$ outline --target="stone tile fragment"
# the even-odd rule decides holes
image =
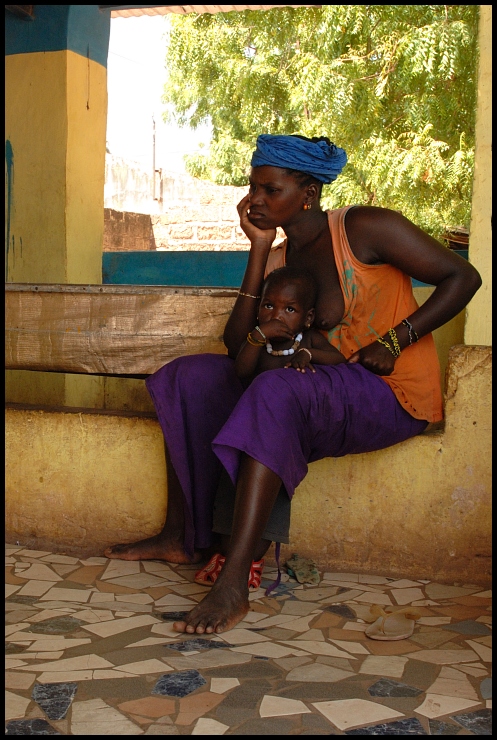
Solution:
[[[416,713],[420,714],[429,718],[435,718],[465,709],[478,705],[479,701],[473,701],[465,699],[457,698],[453,696],[445,696],[437,694],[433,694],[427,693],[425,699],[421,705],[415,709]]]
[[[143,730],[114,708],[101,699],[93,699],[85,701],[79,702],[74,702],[72,708],[72,713],[71,734],[76,735],[132,735],[143,734]]]
[[[214,693],[222,694],[237,686],[241,685],[237,678],[218,678],[214,677],[211,678],[210,691]]]
[[[368,693],[374,697],[415,697],[424,692],[423,690],[415,687],[385,678],[382,678],[368,688]]]
[[[5,691],[5,719],[8,720],[12,719],[23,718],[30,703],[31,700],[9,691]]]
[[[152,691],[153,694],[157,694],[182,698],[186,696],[207,683],[206,681],[198,671],[193,669],[180,672],[169,675],[165,675],[160,678],[155,685]]]
[[[407,718],[388,723],[378,724],[358,729],[350,730],[345,732],[346,735],[428,735],[420,722],[417,718]]]
[[[442,629],[468,635],[480,635],[484,636],[491,635],[492,631],[485,625],[474,620],[464,620],[456,623],[448,624],[442,627]]]
[[[6,735],[31,735],[35,734],[52,735],[59,735],[63,734],[50,725],[45,719],[39,718],[30,719],[14,720],[7,723],[6,728]]]
[[[158,620],[154,617],[150,615],[141,615],[137,616],[118,619],[97,624],[91,624],[83,625],[82,628],[101,637],[106,637],[124,632],[139,627],[158,624]]]
[[[314,663],[298,666],[290,670],[286,677],[286,681],[311,682],[325,682],[334,683],[351,677],[355,675],[353,672],[320,663]]]
[[[429,721],[430,735],[456,735],[459,730],[458,726],[443,721],[431,719]]]
[[[474,640],[466,640],[465,642],[477,653],[482,661],[490,663],[492,662],[492,649]]]
[[[390,719],[403,717],[403,714],[394,710],[379,704],[365,700],[359,699],[347,699],[345,700],[329,701],[312,703],[312,705],[340,730],[344,730],[374,722],[380,722]]]
[[[299,714],[310,713],[311,711],[302,701],[278,696],[265,695],[262,700],[259,710],[260,717],[270,717],[294,715]]]
[[[452,718],[463,727],[476,735],[492,735],[492,713],[490,709],[485,708],[477,711],[456,715],[452,715]]]
[[[368,674],[398,678],[402,677],[408,658],[400,656],[381,656],[371,655],[366,657],[359,670],[359,673]]]
[[[60,720],[64,718],[76,694],[78,688],[76,683],[56,683],[54,684],[36,684],[33,689],[32,694],[32,698],[43,710],[50,720]]]
[[[484,699],[492,699],[492,678],[485,678],[480,685],[480,690],[481,694]]]
[[[218,720],[207,718],[200,718],[191,733],[191,735],[224,735],[229,728],[229,726],[217,721]]]
[[[478,659],[478,655],[472,650],[467,650],[461,649],[457,650],[443,649],[438,650],[422,650],[414,653],[409,657],[412,659],[440,665],[457,664],[457,663],[470,662]]]
[[[221,695],[208,692],[201,693],[181,698],[179,702],[179,711],[174,723],[179,726],[185,726],[190,725],[201,716],[213,710],[219,704],[223,701],[224,697]]]

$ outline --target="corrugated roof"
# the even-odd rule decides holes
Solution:
[[[219,6],[215,5],[173,6],[127,7],[115,10],[111,10],[111,18],[122,17],[132,17],[161,15],[165,15],[170,13],[185,14],[194,12],[199,14],[208,13],[214,14],[221,12],[241,11],[248,10],[267,10],[275,8],[284,7],[298,8],[301,7],[322,7],[319,5],[306,5],[225,5]],[[99,6],[108,8],[113,6]]]

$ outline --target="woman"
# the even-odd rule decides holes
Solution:
[[[241,226],[251,243],[246,273],[223,336],[229,355],[204,355],[181,358],[162,368],[147,381],[166,440],[168,478],[168,510],[162,533],[136,544],[110,548],[105,555],[126,559],[163,559],[173,562],[196,562],[202,558],[199,550],[211,544],[212,509],[222,471],[236,486],[233,521],[225,562],[209,594],[174,629],[197,634],[227,631],[243,619],[248,610],[248,579],[252,563],[263,557],[278,526],[280,508],[288,517],[288,501],[306,473],[308,461],[381,449],[420,433],[429,423],[443,418],[438,360],[431,332],[461,312],[482,283],[477,270],[393,210],[358,205],[325,213],[319,203],[322,184],[334,181],[346,163],[346,153],[324,138],[309,140],[303,137],[261,135],[252,159],[249,193],[237,205]],[[303,374],[284,368],[262,373],[244,390],[234,372],[234,358],[255,325],[264,275],[285,264],[311,272],[318,284],[315,325],[349,362]],[[411,277],[437,286],[431,297],[419,308],[412,294]],[[272,250],[277,227],[283,227],[287,240]]]

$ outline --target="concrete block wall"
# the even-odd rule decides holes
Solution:
[[[239,225],[239,219],[236,206],[248,191],[246,187],[222,186],[179,173],[163,172],[160,191],[161,200],[154,200],[151,176],[131,164],[107,154],[105,194],[104,251],[139,251],[144,250],[199,251],[247,251],[250,245]],[[283,232],[279,230],[278,238],[284,238]]]

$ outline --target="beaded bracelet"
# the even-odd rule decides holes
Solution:
[[[247,335],[247,342],[251,345],[257,347],[262,347],[266,345],[265,341],[259,341],[255,340],[251,337],[251,333],[250,331]]]
[[[409,336],[409,344],[411,345],[415,342],[419,341],[419,337],[417,333],[414,329],[411,323],[406,319],[404,319],[401,323],[407,327]],[[413,334],[415,338],[413,343]]]
[[[258,296],[246,293],[239,290],[238,293],[239,295],[252,298],[255,299],[260,299],[261,297],[259,294]]]
[[[401,352],[401,350],[395,330],[392,327],[388,332],[389,335],[392,340],[393,345],[394,349],[394,353],[395,357],[396,357],[400,356]]]
[[[388,349],[394,356],[395,357],[397,356],[394,350],[390,344],[382,338],[380,337],[378,337],[376,341],[380,343],[384,346],[388,348]]]

